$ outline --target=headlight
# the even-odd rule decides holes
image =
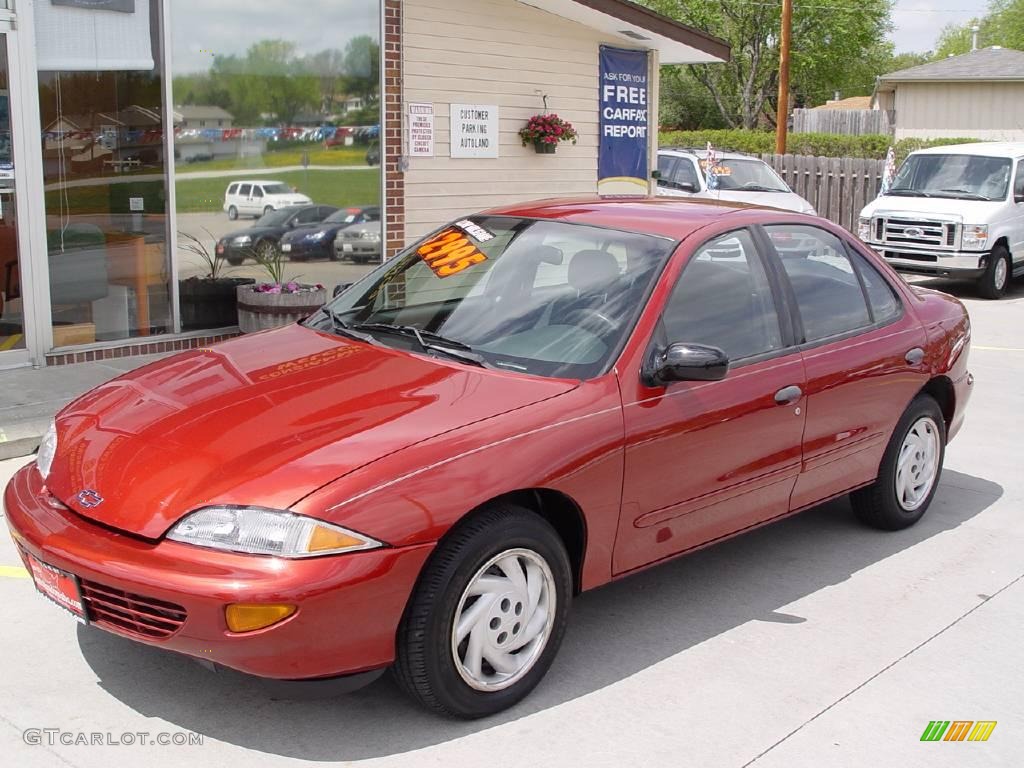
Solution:
[[[871,237],[871,219],[861,217],[858,222],[858,237],[864,241],[869,241]]]
[[[48,477],[57,448],[57,430],[54,422],[52,422],[41,441],[36,458],[36,464],[38,469],[44,480]]]
[[[989,231],[988,225],[964,225],[962,239],[962,247],[966,249],[981,249],[985,248],[987,242]]]
[[[317,231],[307,235],[306,239],[310,241],[318,242],[324,239],[326,235],[326,232],[321,230],[322,231]]]
[[[209,507],[189,514],[173,527],[166,537],[176,541],[210,548],[251,554],[270,555],[288,558],[301,558],[371,549],[383,546],[380,542],[352,531],[312,518],[290,512],[251,507]]]
[[[236,237],[232,240],[233,244],[238,245],[246,245],[251,244],[252,240],[251,236],[244,235]]]
[[[360,235],[361,239],[373,241],[379,241],[381,237],[379,232],[368,230],[364,230]]]

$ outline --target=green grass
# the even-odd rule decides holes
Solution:
[[[261,177],[283,181],[296,187],[318,204],[340,206],[370,204],[379,202],[381,177],[379,169],[367,169],[338,172],[316,170],[261,174]],[[187,213],[221,211],[226,187],[232,181],[238,181],[236,176],[208,179],[181,180],[176,183],[177,208],[179,213]]]
[[[196,171],[233,170],[249,168],[271,168],[301,165],[303,152],[308,152],[310,165],[344,166],[365,165],[366,146],[338,147],[324,150],[321,144],[314,143],[305,149],[292,147],[287,149],[268,152],[262,155],[223,158],[215,160],[191,163],[179,161],[176,165],[177,173],[187,173]]]

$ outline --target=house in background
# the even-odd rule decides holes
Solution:
[[[878,78],[873,98],[873,109],[895,113],[895,139],[966,137],[983,140],[1024,141],[1024,52],[993,46],[884,75]]]
[[[220,107],[211,105],[185,105],[175,107],[177,127],[181,129],[196,129],[211,128],[228,129],[233,127],[233,115]],[[180,123],[177,119],[180,114]]]

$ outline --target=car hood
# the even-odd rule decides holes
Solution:
[[[936,215],[954,221],[966,221],[970,223],[984,223],[993,220],[1006,204],[1004,200],[994,201],[984,201],[934,197],[930,198],[887,195],[878,197],[863,208],[860,215],[865,218],[892,213],[903,215],[911,214],[926,219]]]
[[[148,365],[90,391],[58,413],[58,448],[47,483],[52,493],[80,515],[115,528],[155,540],[187,512],[214,503],[286,508],[319,487],[377,459],[430,437],[568,392],[578,383],[488,370],[348,340],[296,325],[272,331],[239,337],[207,349],[191,351]]]
[[[272,195],[268,196],[271,202],[279,206],[304,205],[312,203],[312,199],[303,194],[285,194],[283,195]]]
[[[339,229],[345,226],[344,224],[321,224],[319,225],[313,225],[290,230],[282,236],[282,242],[290,242],[299,241],[317,232],[324,232],[329,235]]]

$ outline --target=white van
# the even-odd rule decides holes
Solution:
[[[239,215],[249,215],[258,217],[277,209],[295,205],[303,205],[312,203],[311,199],[305,195],[293,191],[289,185],[279,180],[243,180],[230,183],[226,190],[223,209],[231,220],[237,219]]]
[[[974,143],[925,149],[910,154],[901,166],[888,191],[867,205],[860,214],[858,235],[882,255],[897,271],[910,274],[975,279],[981,296],[995,300],[1004,294],[1012,277],[1024,274],[1024,143]]]

